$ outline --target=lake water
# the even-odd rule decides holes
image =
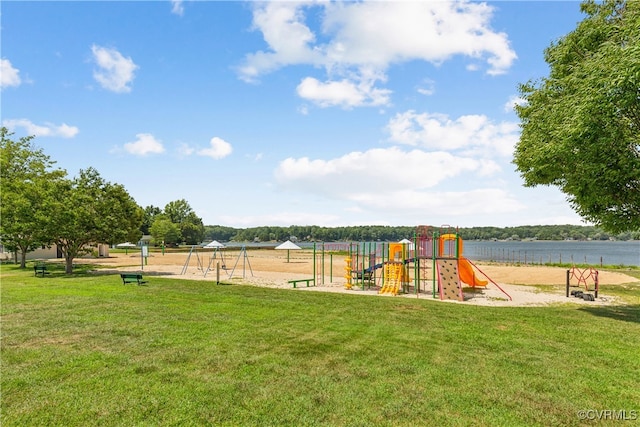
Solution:
[[[640,266],[640,241],[506,241],[464,241],[464,255],[471,259],[477,260],[520,263],[569,263],[599,265],[617,265]]]
[[[640,266],[640,241],[501,241],[464,241],[464,256],[474,260],[535,264],[558,263],[569,263],[598,265],[615,265]],[[247,249],[254,247],[274,247],[279,243],[244,243],[230,242],[225,244],[231,247],[246,245]],[[304,248],[310,248],[314,244],[306,242],[299,242],[298,245]],[[339,247],[348,243],[326,243],[327,247]],[[319,242],[316,247],[322,248]]]

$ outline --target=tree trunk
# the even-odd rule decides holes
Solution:
[[[65,255],[65,273],[68,274],[72,274],[73,272],[73,257],[70,257]]]
[[[26,260],[27,250],[25,249],[20,248],[20,268],[26,268]],[[18,251],[16,249],[16,255]]]

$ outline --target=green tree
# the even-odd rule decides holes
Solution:
[[[94,168],[82,169],[76,179],[60,181],[56,186],[56,197],[48,200],[45,207],[47,213],[46,234],[50,240],[56,244],[65,258],[66,272],[72,274],[74,258],[92,251],[90,246],[100,243],[112,244],[123,240],[136,241],[141,237],[140,227],[143,215],[143,211],[128,193],[122,185],[106,182]]]
[[[141,230],[142,234],[150,234],[150,227],[154,220],[155,216],[162,214],[162,210],[158,207],[151,205],[144,208],[144,212],[143,221],[141,226]]]
[[[183,199],[170,202],[165,206],[164,213],[172,223],[179,225],[180,231],[179,241],[183,241],[189,244],[196,244],[202,241],[204,237],[205,229],[201,218],[197,217],[195,213],[187,201]]]
[[[231,227],[227,227],[218,225],[212,226],[205,226],[205,238],[209,240],[227,241],[233,239],[236,235],[238,231],[237,229]]]
[[[640,229],[640,1],[606,0],[600,3],[590,0],[582,3],[580,9],[587,15],[575,30],[545,49],[545,59],[550,67],[550,75],[536,83],[529,82],[520,86],[521,97],[527,102],[515,108],[521,120],[522,134],[516,147],[514,161],[525,182],[525,186],[550,185],[559,187],[566,195],[575,210],[585,219],[611,232],[619,232]]]
[[[185,220],[193,211],[191,207],[188,202],[184,199],[174,201],[170,202],[166,205],[164,209],[164,213],[172,223],[179,224]]]
[[[16,141],[11,139],[13,133],[9,133],[6,127],[1,127],[0,132],[0,188],[2,199],[0,206],[0,234],[3,244],[11,250],[17,251],[20,255],[20,265],[23,269],[26,265],[26,254],[38,246],[49,244],[48,238],[44,235],[42,221],[46,216],[44,209],[47,200],[53,197],[52,189],[56,181],[62,179],[67,173],[62,169],[51,169],[55,163],[43,151],[32,144],[33,136],[23,137]]]
[[[197,216],[194,212],[190,212],[184,220],[180,224],[180,230],[182,238],[185,243],[189,245],[194,245],[202,242],[205,233],[205,229],[201,218],[197,217]]]
[[[179,242],[181,234],[179,225],[174,223],[164,214],[161,214],[156,216],[150,228],[150,231],[154,244],[159,245],[162,241],[166,245],[172,246],[177,244]]]

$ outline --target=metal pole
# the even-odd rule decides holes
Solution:
[[[333,253],[330,253],[330,283],[333,283],[333,272],[332,274],[333,267],[333,263],[332,256],[333,258]]]
[[[435,300],[436,296],[436,257],[437,259],[438,246],[437,242],[439,238],[439,233],[434,232],[432,240],[432,295]]]
[[[321,268],[322,272],[322,282],[323,286],[325,283],[325,279],[324,281],[325,275],[325,254],[324,241],[322,244],[322,256],[321,254],[322,262]]]

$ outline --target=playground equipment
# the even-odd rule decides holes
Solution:
[[[403,284],[407,282],[407,278],[405,270],[406,268],[404,263],[400,262],[390,262],[384,266],[384,284],[378,293],[385,294],[398,295]]]
[[[574,266],[572,268],[566,271],[566,297],[570,297],[570,287],[580,287],[584,286],[585,292],[577,290],[571,291],[571,296],[584,299],[586,301],[594,301],[598,296],[599,289],[598,270],[589,267],[584,269],[580,269]],[[589,281],[593,282],[593,288],[594,294],[587,293],[590,291],[589,286]],[[572,279],[576,279],[577,283],[576,285],[572,285]]]
[[[324,284],[325,274],[325,259],[324,244],[323,244],[321,253],[318,255],[317,246],[315,242],[313,245],[312,263],[313,269],[313,276],[310,278],[291,280],[288,281],[288,283],[292,284],[295,289],[299,283],[306,283],[307,287],[313,286],[317,286],[319,284]],[[332,264],[332,257],[331,259],[331,266]],[[332,275],[332,271],[330,274]]]
[[[349,290],[352,289],[352,270],[351,266],[352,260],[349,256],[349,258],[345,258],[345,268],[344,266],[345,272],[345,277],[346,281],[345,285],[345,289]]]
[[[486,287],[490,279],[481,277],[482,272],[472,262],[461,255],[463,250],[463,240],[456,234],[448,231],[443,233],[433,233],[429,226],[419,226],[412,241],[407,239],[396,243],[362,243],[354,244],[349,247],[349,257],[345,259],[345,276],[347,289],[352,289],[355,284],[361,284],[363,290],[367,287],[378,286],[379,293],[393,295],[410,292],[412,286],[417,297],[422,290],[427,290],[427,282],[432,281],[433,298],[438,294],[441,299],[462,299],[462,283],[474,287]],[[380,268],[383,274],[376,275]]]
[[[463,300],[463,286],[469,286],[473,288],[486,288],[490,282],[494,285],[511,300],[511,296],[471,261],[463,256],[463,241],[457,233],[448,226],[444,226],[438,231],[433,232],[429,226],[418,226],[412,240],[406,239],[398,243],[375,242],[345,243],[321,243],[318,248],[314,243],[313,262],[313,278],[289,281],[295,288],[297,283],[304,282],[310,287],[325,283],[325,253],[329,253],[331,269],[333,265],[332,257],[334,252],[347,253],[344,259],[344,289],[353,289],[360,286],[362,290],[376,288],[380,294],[394,295],[415,292],[416,298],[427,289],[428,281],[432,284],[432,298]],[[333,282],[333,272],[330,276]]]
[[[465,283],[473,288],[480,287],[486,287],[489,280],[494,285],[511,300],[511,296],[467,258],[462,256],[463,250],[463,241],[457,233],[446,232],[437,236],[437,251],[434,255],[434,262],[437,270],[439,295],[441,300],[454,300],[463,301],[463,283]],[[476,274],[476,270],[488,280],[483,280]]]
[[[224,257],[224,253],[221,249],[225,246],[221,244],[214,246],[205,246],[204,248],[196,246],[192,246],[180,274],[185,275],[190,264],[192,255],[195,255],[196,261],[196,266],[197,270],[203,272],[204,277],[207,277],[208,272],[212,270],[212,265],[216,265],[217,260],[221,262],[222,269],[226,269]],[[209,253],[209,259],[205,269],[205,260],[204,253]],[[206,248],[214,250],[211,252],[207,251],[201,254],[201,250]]]
[[[232,278],[240,259],[242,259],[242,278],[245,278],[247,264],[253,278],[253,272],[250,264],[245,245],[243,245],[234,265],[230,273],[229,274],[229,278]]]
[[[391,243],[388,245],[389,261],[384,266],[383,285],[378,293],[383,294],[387,294],[396,295],[409,284],[409,279],[408,266],[409,260],[407,257],[407,243]],[[375,268],[376,264],[372,267]]]

